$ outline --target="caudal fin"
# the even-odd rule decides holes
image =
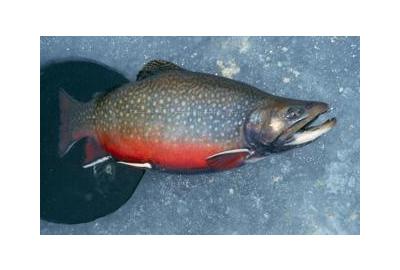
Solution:
[[[74,99],[61,89],[59,93],[60,124],[59,131],[59,156],[62,157],[70,150],[74,143],[83,138],[92,135],[90,119],[91,107],[90,103],[88,104],[82,103]]]

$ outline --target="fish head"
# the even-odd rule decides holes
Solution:
[[[245,132],[246,140],[250,145],[262,147],[267,152],[279,152],[287,150],[307,144],[313,141],[336,125],[336,119],[332,118],[319,125],[311,125],[320,116],[329,110],[329,105],[322,102],[297,100],[282,98],[276,98],[260,106],[251,112],[245,124]]]

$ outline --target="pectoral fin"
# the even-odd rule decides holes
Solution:
[[[251,153],[251,151],[247,149],[233,149],[235,150],[230,150],[218,153],[207,158],[207,164],[212,168],[218,170],[223,170],[233,168],[242,165],[247,158]]]

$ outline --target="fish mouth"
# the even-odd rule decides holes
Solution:
[[[317,103],[313,103],[308,106],[308,116],[301,120],[295,123],[284,132],[278,137],[277,141],[281,146],[286,147],[292,147],[306,144],[311,142],[315,140],[332,129],[336,124],[336,118],[334,117],[327,120],[319,124],[315,124],[320,116],[328,112],[329,108],[328,104],[319,102]]]

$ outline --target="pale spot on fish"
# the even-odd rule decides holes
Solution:
[[[278,131],[282,129],[284,125],[283,121],[279,120],[281,119],[276,118],[272,118],[270,123],[269,125],[274,131]]]

